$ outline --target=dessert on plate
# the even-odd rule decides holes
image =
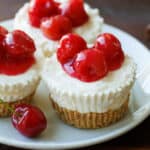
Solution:
[[[14,108],[17,104],[25,103],[29,103],[31,101],[40,79],[38,71],[38,67],[36,63],[36,60],[34,56],[35,48],[34,42],[33,41],[27,34],[20,30],[15,30],[11,32],[9,32],[4,28],[0,25],[0,117],[6,117],[11,115]]]
[[[107,126],[121,119],[126,113],[128,109],[128,104],[130,95],[130,91],[133,85],[135,78],[135,74],[136,66],[133,60],[129,56],[125,55],[122,49],[121,44],[117,38],[113,35],[108,33],[104,33],[99,35],[94,43],[92,47],[88,47],[86,42],[83,38],[78,35],[74,34],[68,34],[62,37],[57,53],[52,56],[53,57],[47,59],[44,68],[42,72],[42,77],[48,87],[50,94],[50,98],[52,102],[54,108],[58,114],[61,119],[67,123],[79,128],[98,128]]]
[[[103,23],[103,18],[99,15],[99,11],[98,9],[94,9],[92,8],[82,0],[30,0],[32,1],[26,3],[17,13],[15,17],[14,23],[14,27],[17,29],[21,29],[27,33],[33,38],[38,49],[38,51],[36,51],[37,55],[43,55],[47,57],[51,56],[57,49],[59,39],[65,34],[71,32],[76,33],[82,36],[87,42],[89,44],[93,43],[94,39],[98,36],[96,35],[101,32]]]

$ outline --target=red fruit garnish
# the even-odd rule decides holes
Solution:
[[[1,34],[0,35],[0,60],[2,58],[5,52],[3,44],[3,42],[5,38],[5,36]]]
[[[42,20],[44,18],[35,14],[33,13],[35,12],[30,11],[28,12],[30,24],[34,27],[39,28]]]
[[[1,74],[12,75],[17,75],[25,72],[35,63],[35,59],[33,55],[33,54],[35,51],[35,46],[33,41],[27,34],[22,31],[18,30],[16,30],[11,33],[9,33],[5,36],[3,41],[2,56],[0,60],[0,72]]]
[[[25,58],[27,57],[21,57],[17,58],[15,57],[7,56],[7,53],[6,56],[4,54],[0,61],[0,74],[11,75],[16,75],[21,74],[27,71],[35,62],[35,58],[32,56]]]
[[[9,55],[13,57],[24,56],[26,57],[31,55],[35,52],[36,48],[35,47],[34,42],[25,32],[18,30],[16,30],[11,33],[7,34],[7,35],[4,41],[5,47],[8,54]]]
[[[1,26],[0,27],[0,35],[4,35],[8,34],[8,30],[5,28]]]
[[[50,16],[58,14],[58,3],[57,3],[53,0],[32,0],[30,5],[29,12],[29,20],[32,26],[36,27],[40,27],[41,21],[44,17],[50,17]]]
[[[70,0],[69,2],[64,5],[63,3],[63,8],[61,8],[61,14],[67,17],[71,20],[73,27],[76,27],[82,25],[87,22],[89,18],[84,8],[83,0]]]
[[[46,117],[45,117],[43,112],[38,108],[37,107],[25,104],[21,104],[17,106],[13,114],[11,119],[12,121],[13,126],[22,134],[25,136],[30,137],[34,137],[38,135],[44,131],[46,129],[47,125]]]
[[[0,60],[3,56],[4,58],[5,51],[4,44],[4,40],[7,34],[8,34],[8,30],[5,28],[1,26],[0,27]]]
[[[96,48],[103,52],[105,56],[108,67],[109,70],[112,71],[117,69],[120,68],[124,60],[124,54],[121,47],[121,44],[117,38],[113,35],[109,33],[106,33],[99,35],[97,39],[95,44],[95,48]]]
[[[103,52],[98,51],[100,50],[94,49],[87,49],[77,54],[77,55],[74,62],[74,69],[77,76],[80,80],[88,82],[95,81],[105,76],[108,72],[107,66]]]
[[[59,15],[55,16],[54,16],[43,20],[41,24],[41,29],[44,35],[48,38],[52,40],[58,40],[64,35],[71,32],[72,30],[72,26],[70,20],[66,17]]]
[[[84,39],[81,37],[75,34],[69,34],[64,36],[63,36],[61,40],[60,41],[60,45],[57,51],[57,58],[61,63],[65,63],[71,59],[79,52],[82,50],[87,49],[87,45]]]

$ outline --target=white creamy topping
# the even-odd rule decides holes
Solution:
[[[31,94],[35,91],[38,84],[39,80],[40,79],[39,74],[37,70],[38,69],[37,66],[33,65],[29,70],[22,74],[11,76],[6,75],[2,74],[0,74],[0,99],[4,102],[12,102],[18,100],[20,100]]]
[[[52,59],[47,60],[42,74],[43,79],[46,83],[47,84],[50,91],[51,95],[55,102],[59,104],[61,106],[72,110],[76,110],[82,113],[87,112],[106,112],[107,110],[119,108],[128,98],[130,90],[134,81],[135,73],[135,65],[132,59],[127,56],[126,57],[124,62],[121,68],[115,71],[111,72],[105,77],[97,81],[88,83],[89,82],[83,82],[77,79],[70,76],[64,72],[60,64],[57,60],[55,55],[50,58]]]
[[[28,13],[29,3],[26,3],[18,12],[16,15],[15,19],[14,28],[23,30],[31,36],[35,41],[38,51],[43,51],[44,55],[47,57],[51,55],[52,53],[56,51],[58,44],[58,42],[57,41],[53,41],[48,39],[44,36],[43,35],[40,29],[35,28],[31,26],[29,22]],[[93,9],[87,4],[85,4],[85,9],[89,16],[89,21],[83,25],[79,27],[73,29],[73,32],[77,33],[83,37],[84,37],[86,41],[90,44],[94,41],[97,36],[101,31],[103,23],[103,18],[100,17],[98,9]],[[65,1],[67,0],[58,0],[56,1],[60,1],[63,3],[67,2]]]

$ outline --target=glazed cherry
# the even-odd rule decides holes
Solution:
[[[95,81],[99,79],[105,77],[108,72],[108,71],[105,59],[103,52],[100,51],[96,49],[92,48],[93,49],[87,49],[77,54],[77,55],[74,62],[74,68],[76,76],[81,80],[87,82]]]
[[[5,38],[8,33],[8,30],[5,28],[1,26],[0,27],[0,47],[1,49],[3,47],[3,43]]]
[[[124,54],[121,47],[121,44],[117,38],[113,35],[109,33],[106,33],[99,35],[97,39],[95,44],[95,48],[96,48],[103,52],[105,56],[108,67],[110,71],[116,70],[116,69],[120,68],[124,60]]]
[[[4,44],[4,40],[7,34],[8,34],[8,30],[5,28],[1,26],[0,27],[0,59],[4,56],[5,52]]]
[[[53,0],[32,0],[30,5],[29,12],[29,20],[31,25],[35,27],[40,27],[41,21],[44,17],[49,17],[53,15],[58,14],[58,3],[57,3]]]
[[[21,56],[28,56],[32,55],[35,51],[36,47],[35,49],[34,41],[24,32],[19,30],[16,30],[11,33],[8,33],[4,41],[4,42],[6,49],[6,50],[8,54],[9,55],[13,57],[14,55],[14,57]]]
[[[58,40],[64,35],[71,32],[72,30],[72,25],[69,19],[66,17],[59,15],[55,16],[54,16],[43,20],[41,24],[41,29],[44,35],[48,38],[52,40]]]
[[[25,136],[30,137],[34,137],[40,134],[46,129],[47,125],[47,121],[45,116],[43,112],[38,108],[37,107],[25,104],[21,104],[16,107],[11,119],[12,121],[13,126],[22,134]]]
[[[4,74],[9,76],[21,74],[25,72],[34,64],[35,64],[35,58],[32,56],[25,58],[27,57],[20,57],[18,58],[10,56],[7,56],[7,52],[5,55],[3,54],[1,59],[0,62],[0,74]]]
[[[57,58],[61,63],[65,63],[71,59],[79,52],[85,49],[87,49],[87,45],[85,40],[81,37],[75,34],[68,34],[64,36],[63,36],[61,40],[60,39],[60,44],[58,49],[57,52]]]
[[[1,26],[0,27],[0,35],[4,35],[4,37],[7,33],[8,35],[8,30],[5,28]]]
[[[34,12],[30,11],[28,12],[29,20],[30,24],[34,27],[39,28],[42,20],[44,18],[40,16],[34,14]]]
[[[70,0],[68,3],[64,4],[63,5],[61,9],[61,14],[68,17],[71,20],[73,27],[77,27],[81,25],[82,25],[87,22],[89,17],[88,16],[84,8],[83,0]]]

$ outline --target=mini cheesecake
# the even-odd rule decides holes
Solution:
[[[14,22],[14,27],[18,29],[20,29],[24,31],[30,35],[33,38],[38,49],[39,50],[35,52],[38,53],[42,53],[39,51],[43,51],[42,52],[45,57],[49,57],[50,56],[55,52],[56,52],[58,45],[58,40],[53,40],[46,37],[42,32],[38,26],[38,28],[31,25],[29,15],[29,9],[33,4],[33,0],[30,2],[32,3],[27,3],[20,9],[16,15]],[[73,27],[71,32],[76,33],[82,36],[88,43],[89,44],[91,44],[100,32],[101,32],[103,23],[103,18],[99,15],[99,11],[100,10],[91,8],[88,4],[84,4],[84,8],[86,15],[87,13],[88,18],[85,22],[80,25]],[[56,1],[60,4],[60,8],[63,7],[65,7],[67,4],[72,2],[74,6],[77,1],[80,4],[84,3],[80,0],[76,1],[77,0],[58,0]],[[79,14],[79,19],[74,18],[76,19],[74,20],[81,20],[82,15],[81,13],[81,17]],[[79,10],[79,8],[81,6],[76,6],[78,9],[75,10]],[[71,18],[73,16],[73,12],[72,14]],[[63,23],[62,23],[60,24],[65,24]]]
[[[42,73],[42,77],[47,85],[50,95],[50,99],[55,110],[60,118],[68,124],[72,125],[79,128],[98,128],[107,126],[119,120],[124,117],[128,109],[128,105],[130,94],[131,89],[134,83],[135,77],[136,66],[133,60],[128,56],[123,54],[123,60],[120,55],[116,56],[117,60],[113,60],[110,65],[106,60],[103,53],[99,52],[103,49],[92,48],[78,52],[71,58],[66,57],[66,63],[58,54],[60,50],[57,51],[57,55],[55,54],[49,59],[47,59]],[[111,37],[107,39],[112,39],[115,38],[110,34],[101,35],[101,37]],[[117,55],[121,52],[118,48],[112,52]],[[114,50],[118,44],[118,40],[115,45]],[[70,65],[69,66],[69,69],[66,69],[66,65]],[[112,40],[111,47],[115,42]],[[103,40],[108,42],[104,43],[107,45],[109,41],[105,40]],[[111,59],[112,55],[108,57]],[[70,67],[71,63],[73,67]],[[62,44],[63,41],[59,42]],[[97,47],[96,44],[93,46]],[[109,55],[111,52],[109,50]]]
[[[10,33],[4,28],[0,27],[0,39],[0,52],[1,50],[0,57],[0,117],[7,117],[11,115],[16,105],[23,103],[30,103],[40,80],[38,68],[36,61],[34,57],[35,47],[34,43],[30,37],[25,33],[23,31],[17,30],[14,31]],[[2,30],[4,31],[5,29],[6,33],[2,32]]]

